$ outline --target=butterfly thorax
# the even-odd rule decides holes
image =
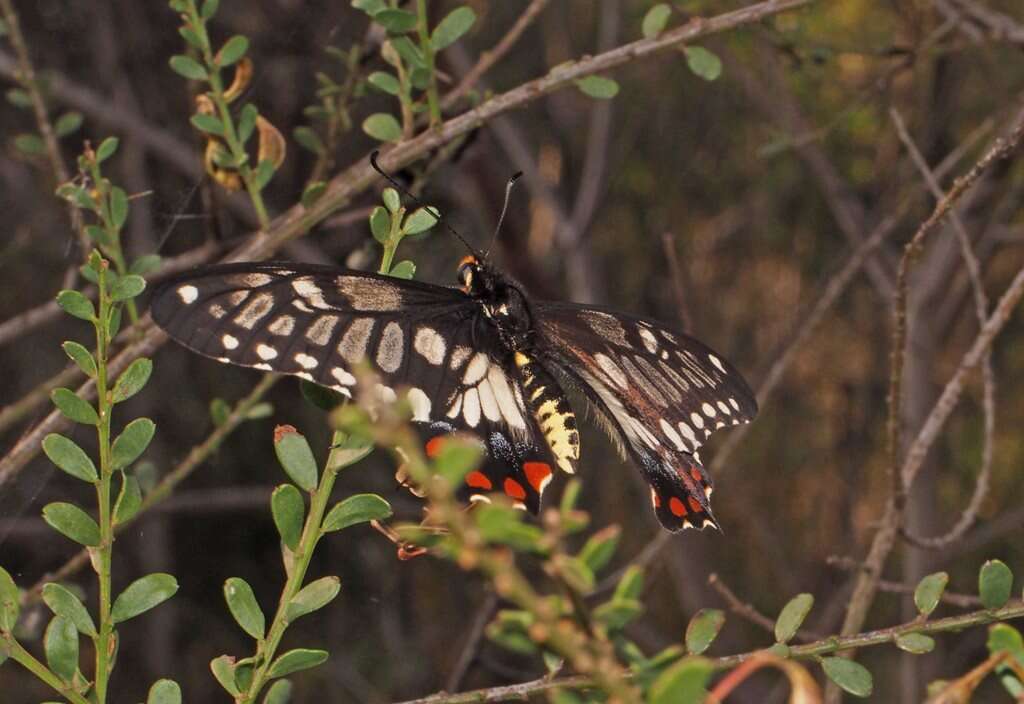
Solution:
[[[534,335],[533,321],[528,299],[518,283],[473,257],[466,257],[459,266],[458,276],[464,292],[479,302],[483,316],[495,329],[505,347],[511,352],[527,350],[531,347]]]

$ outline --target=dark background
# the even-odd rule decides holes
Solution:
[[[929,165],[964,147],[950,174],[963,173],[1024,106],[1024,31],[1014,37],[953,9],[967,2],[850,1],[815,5],[705,42],[725,63],[722,77],[711,83],[691,73],[681,52],[670,51],[614,71],[622,90],[613,101],[596,101],[568,88],[486,125],[432,175],[423,192],[473,244],[486,248],[510,173],[528,172],[513,196],[495,260],[538,296],[599,302],[687,329],[728,357],[756,387],[860,238],[912,197],[893,234],[799,349],[750,432],[716,475],[715,511],[724,531],[675,536],[650,560],[645,614],[629,631],[650,652],[678,641],[695,610],[724,604],[706,582],[711,572],[771,618],[798,591],[818,597],[807,628],[836,633],[849,597],[851,574],[826,562],[831,555],[862,560],[889,493],[885,430],[893,283],[901,247],[932,209],[887,111],[897,108]],[[324,458],[328,437],[324,414],[301,401],[296,382],[285,379],[272,390],[273,416],[244,424],[166,504],[117,539],[115,587],[153,570],[175,573],[182,587],[174,600],[125,626],[113,701],[137,701],[160,675],[178,679],[189,702],[225,701],[206,665],[219,653],[247,654],[251,645],[225,608],[220,588],[228,576],[244,576],[270,613],[284,578],[267,499],[282,476],[270,445],[274,423],[295,424]],[[174,15],[162,1],[16,2],[37,70],[103,99],[92,108],[55,89],[50,109],[83,111],[83,130],[61,142],[70,167],[83,139],[119,134],[122,148],[106,169],[134,198],[125,242],[130,253],[180,254],[204,243],[245,237],[255,222],[242,196],[229,198],[200,183],[200,142],[189,126],[190,89],[166,64],[182,47]],[[393,546],[366,526],[321,542],[310,576],[340,575],[343,593],[329,608],[292,626],[284,643],[331,650],[329,664],[296,677],[296,701],[383,702],[421,696],[443,688],[488,591],[479,579],[431,557],[398,563]],[[363,39],[368,21],[346,1],[224,0],[212,30],[218,42],[237,32],[249,35],[257,73],[247,98],[290,139],[288,157],[265,193],[274,214],[296,203],[315,158],[289,138],[315,96],[315,71],[338,72],[322,49]],[[939,554],[901,545],[887,564],[886,578],[909,584],[939,568],[951,573],[950,590],[974,594],[978,566],[996,556],[1023,574],[1021,487],[1024,333],[1019,311],[994,347],[998,416],[991,489],[972,531]],[[0,204],[6,225],[0,247],[0,315],[4,320],[52,299],[70,262],[67,211],[55,198],[52,172],[13,147],[14,135],[35,130],[31,113],[8,104],[0,112],[6,148],[0,154]],[[904,434],[911,439],[978,329],[952,230],[937,230],[913,277]],[[159,429],[146,457],[160,476],[210,432],[209,401],[241,398],[258,378],[167,345],[158,352],[151,384],[118,413],[153,417]],[[635,40],[649,1],[555,0],[483,82],[498,93],[565,61]],[[37,518],[44,503],[73,497],[90,506],[94,498],[40,456],[0,492],[0,561],[24,587],[64,562],[74,549]],[[983,442],[980,382],[976,374],[910,495],[909,526],[918,535],[938,535],[954,524],[973,491]],[[612,567],[623,567],[659,534],[641,477],[590,424],[583,433],[582,500],[596,527],[621,523],[624,537]],[[986,290],[994,301],[1024,261],[1024,168],[1012,161],[994,167],[960,210],[982,264]],[[958,676],[985,658],[984,628],[940,639],[935,653],[918,658],[884,646],[861,654],[876,678],[876,701],[921,701],[927,681]],[[13,403],[66,365],[60,341],[87,338],[85,325],[64,317],[8,341],[0,350],[0,403]],[[341,224],[324,223],[282,251],[283,258],[373,266],[379,255],[363,217]],[[504,34],[526,3],[470,0],[480,19],[465,40],[440,56],[440,68],[455,77]],[[379,453],[341,475],[336,493],[380,492],[402,518],[417,518],[417,501],[395,490],[389,457]],[[484,644],[461,684],[465,688],[521,681],[542,675],[541,663]],[[451,284],[461,246],[440,231],[400,251],[417,262],[421,280]],[[363,159],[375,143],[357,128],[366,114],[395,107],[390,98],[373,93],[352,106],[356,127],[339,141],[336,169]],[[11,661],[0,668],[0,701],[18,704],[53,697]],[[711,652],[724,655],[770,644],[771,635],[732,615]],[[881,594],[867,626],[900,624],[915,615],[909,597]],[[782,701],[785,688],[767,676],[744,688],[735,701]],[[969,2],[1001,15],[1004,29],[1024,28],[1024,12],[1015,0]],[[672,24],[739,6],[733,2],[684,2]],[[6,448],[50,409],[41,407],[2,431]],[[152,132],[148,141],[110,127],[113,115]],[[26,626],[38,636],[49,612],[38,609]],[[94,579],[84,570],[76,578],[94,604]],[[702,454],[709,463],[730,433],[722,432]],[[378,195],[366,192],[349,209],[373,205]],[[993,686],[978,701],[1010,700]],[[0,45],[9,86],[12,49]],[[89,447],[93,439],[80,425],[72,437]],[[560,476],[547,496],[558,498],[565,481]],[[437,17],[454,4],[435,1]],[[679,260],[674,276],[665,247]]]

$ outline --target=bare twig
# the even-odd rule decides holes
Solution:
[[[731,611],[766,630],[770,633],[774,633],[775,624],[773,620],[762,614],[750,603],[742,601],[720,578],[717,574],[713,573],[708,576],[708,583],[725,601]],[[821,639],[823,635],[804,629],[798,629],[796,637],[806,642],[810,642]]]
[[[686,278],[677,253],[674,233],[666,231],[662,235],[663,250],[667,261],[670,274],[675,305],[678,311],[679,320],[682,326],[682,331],[690,333],[693,329],[693,320],[689,305],[689,300],[686,294]]]
[[[985,352],[982,362],[984,426],[984,441],[981,467],[978,473],[975,489],[959,520],[947,534],[932,538],[923,538],[912,536],[903,528],[903,534],[906,539],[917,546],[932,549],[942,549],[962,537],[973,524],[988,492],[993,454],[995,430],[995,381],[990,349]],[[980,265],[972,249],[970,238],[962,221],[955,211],[950,212],[950,221],[956,234],[968,273],[974,298],[976,315],[980,327],[985,324],[989,302],[982,283]],[[945,196],[935,176],[914,143],[898,111],[892,107],[890,115],[900,138],[906,147],[936,201],[940,203]]]
[[[558,66],[543,77],[527,82],[392,148],[378,160],[383,168],[394,172],[421,158],[434,149],[468,132],[499,115],[571,85],[578,79],[612,69],[702,37],[727,31],[756,22],[780,13],[809,5],[816,0],[768,0],[706,19],[695,19],[687,24],[650,39],[638,40],[601,54]],[[228,257],[231,262],[266,258],[288,241],[304,234],[379,179],[365,158],[332,178],[322,196],[307,209],[299,203],[276,219],[266,231],[258,231]],[[10,481],[39,450],[42,439],[47,433],[65,427],[65,420],[55,411],[48,416],[24,436],[0,462],[0,487]],[[111,374],[118,374],[133,360],[142,354],[151,354],[167,340],[166,334],[153,326],[150,317],[146,316],[139,321],[144,338],[120,353],[111,363]],[[88,383],[79,388],[78,395],[91,399],[95,388]]]
[[[940,597],[941,602],[964,608],[978,608],[983,604],[978,596],[956,593],[945,590]],[[825,561],[828,565],[850,572],[863,570],[864,566],[849,557],[831,556]],[[879,591],[890,593],[905,594],[911,594],[915,592],[916,586],[880,579],[878,583]]]

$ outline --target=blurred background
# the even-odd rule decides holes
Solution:
[[[682,51],[668,51],[611,72],[622,89],[612,101],[565,89],[488,123],[432,163],[420,193],[478,248],[487,246],[510,174],[522,170],[496,250],[495,261],[538,297],[597,302],[687,330],[729,358],[757,390],[858,245],[883,227],[885,238],[793,353],[749,433],[723,430],[702,453],[716,480],[715,510],[724,532],[690,532],[650,545],[661,534],[640,475],[591,424],[583,430],[582,502],[596,528],[619,523],[624,531],[613,569],[643,555],[649,566],[645,614],[629,631],[649,651],[680,641],[688,619],[701,607],[727,608],[709,573],[770,618],[799,591],[818,598],[805,627],[818,633],[838,633],[854,577],[836,558],[862,562],[889,493],[886,429],[892,299],[901,249],[935,205],[897,132],[892,110],[946,188],[1024,111],[1024,10],[1018,0],[846,0],[812,5],[702,42],[722,63],[719,77],[697,76]],[[202,179],[201,141],[187,122],[193,107],[188,85],[166,63],[183,45],[165,2],[15,2],[33,61],[46,81],[52,113],[79,111],[83,126],[60,142],[71,171],[83,140],[119,135],[122,146],[106,173],[133,195],[125,243],[131,255],[222,251],[251,232],[256,221],[244,197],[226,195]],[[324,458],[329,437],[324,414],[302,400],[296,381],[284,378],[267,394],[274,412],[244,424],[163,504],[118,538],[114,577],[120,589],[143,572],[172,571],[182,586],[175,598],[126,627],[114,689],[115,701],[140,701],[154,677],[175,676],[190,702],[224,701],[206,665],[218,653],[245,653],[250,643],[224,607],[221,584],[229,576],[244,576],[269,611],[284,580],[268,500],[281,475],[270,445],[276,422],[297,425]],[[469,689],[542,676],[542,664],[483,642],[468,663],[459,659],[495,603],[483,582],[436,558],[397,562],[393,545],[365,526],[322,542],[310,575],[339,574],[343,593],[328,609],[291,627],[290,641],[332,651],[327,665],[297,677],[296,701],[384,702],[415,698],[456,684]],[[256,74],[246,97],[290,140],[287,158],[265,193],[273,215],[297,203],[318,157],[291,138],[296,127],[321,128],[304,109],[317,103],[318,72],[341,84],[347,71],[328,49],[372,43],[366,16],[343,0],[224,0],[212,30],[218,42],[237,32],[249,36]],[[900,543],[885,567],[886,581],[911,585],[928,572],[947,570],[952,591],[974,593],[979,564],[995,556],[1024,573],[1021,461],[1024,457],[1024,316],[1017,310],[993,351],[997,415],[990,486],[973,528],[939,552]],[[17,135],[35,130],[32,113],[8,101],[0,111],[5,147],[0,154],[0,203],[6,219],[0,250],[0,321],[51,301],[74,254],[67,217],[45,160],[17,148]],[[912,439],[977,331],[974,303],[953,230],[936,230],[912,275],[903,436]],[[148,414],[159,428],[141,473],[161,477],[211,432],[210,402],[244,397],[260,377],[166,345],[156,355],[151,384],[124,407],[125,418]],[[563,62],[639,39],[648,0],[553,0],[477,87],[479,94],[507,91]],[[923,537],[942,534],[955,524],[975,490],[985,438],[980,377],[977,373],[908,496],[908,530]],[[38,518],[47,501],[92,497],[40,456],[0,490],[0,562],[26,587],[65,562],[74,549]],[[986,293],[994,302],[1024,261],[1024,160],[996,164],[957,209],[981,264]],[[6,450],[51,408],[46,404],[9,409],[67,364],[60,341],[87,338],[86,325],[64,316],[5,337],[0,347],[2,440]],[[985,629],[976,628],[919,657],[877,647],[860,656],[875,675],[875,701],[920,702],[929,680],[959,676],[985,658]],[[280,252],[282,258],[373,267],[380,256],[365,211],[380,200],[375,188]],[[465,0],[479,15],[471,34],[439,56],[440,67],[454,82],[507,32],[528,3]],[[339,477],[337,495],[374,491],[390,499],[400,518],[417,519],[419,503],[395,488],[391,460],[379,452]],[[364,158],[376,143],[358,128],[367,114],[395,108],[391,97],[369,91],[349,105],[352,130],[339,130],[324,177]],[[442,231],[402,246],[421,280],[450,284],[462,247]],[[726,654],[771,644],[771,634],[732,614],[711,653]],[[21,704],[52,696],[10,662],[0,669],[0,701]],[[885,592],[875,602],[866,627],[900,624],[916,615],[909,595]],[[730,0],[674,2],[669,26],[743,6]],[[737,702],[782,702],[787,691],[776,676],[763,676],[733,695]],[[0,38],[0,75],[14,88],[15,52]],[[93,600],[94,580],[86,569],[73,578]],[[977,701],[1010,701],[994,685]],[[357,69],[364,75],[383,64],[374,53]],[[40,630],[48,613],[38,608],[26,626]],[[72,436],[89,448],[93,439],[80,425]],[[546,498],[556,500],[565,484],[560,476]],[[455,3],[433,1],[439,18]]]

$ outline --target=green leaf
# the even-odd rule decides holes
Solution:
[[[44,154],[46,150],[44,142],[40,136],[33,134],[19,134],[14,139],[14,145],[20,152],[31,156]]]
[[[219,397],[214,397],[210,403],[210,413],[211,419],[215,426],[219,427],[226,423],[231,413],[231,407],[225,400]]]
[[[613,79],[601,76],[593,75],[580,79],[576,80],[576,84],[580,91],[592,98],[599,99],[612,99],[619,91],[619,84]]]
[[[648,10],[642,21],[642,33],[645,38],[653,38],[660,34],[664,29],[671,14],[671,9],[668,3],[657,3]]]
[[[775,633],[776,641],[780,643],[786,643],[793,638],[801,626],[814,604],[814,596],[808,593],[802,593],[791,599],[780,612],[775,624]]]
[[[989,560],[982,567],[979,573],[979,593],[983,606],[987,609],[995,609],[1000,608],[1006,604],[1010,598],[1013,581],[1013,574],[1006,564],[999,560]]]
[[[709,661],[701,657],[688,657],[681,660],[661,673],[651,686],[648,696],[648,704],[697,704],[704,701],[707,694],[705,688],[713,670]]]
[[[173,596],[178,591],[178,583],[173,575],[162,573],[154,573],[136,580],[125,589],[116,599],[111,610],[111,619],[113,623],[120,623],[135,617],[155,607]]]
[[[420,207],[406,217],[402,227],[403,232],[408,235],[418,234],[428,230],[438,223],[439,219],[435,213],[438,212],[433,207],[425,208]]]
[[[209,20],[216,14],[219,8],[220,0],[205,0],[200,11],[200,15],[203,20]]]
[[[643,587],[644,575],[642,568],[631,564],[625,571],[621,577],[616,587],[613,598],[618,599],[638,599],[642,592]]]
[[[78,396],[68,388],[57,388],[52,391],[50,396],[53,403],[64,416],[75,422],[88,425],[97,425],[100,419],[94,407],[87,401]]]
[[[318,481],[318,474],[317,465],[311,449],[305,438],[290,426],[279,426],[275,431],[274,449],[279,462],[290,478],[301,488],[310,492],[316,488]]]
[[[328,513],[321,528],[323,533],[333,532],[373,520],[382,520],[392,516],[392,510],[387,501],[375,494],[358,494],[349,497],[337,503]]]
[[[320,665],[328,659],[328,654],[325,650],[303,649],[294,649],[283,654],[275,660],[269,669],[269,677],[274,678],[285,676],[291,673],[311,668]]]
[[[383,92],[397,97],[401,91],[400,83],[394,75],[388,72],[379,71],[375,71],[368,76],[367,81],[373,87]]]
[[[74,676],[78,668],[79,650],[79,643],[78,632],[71,621],[56,615],[51,620],[45,631],[44,640],[44,650],[47,663],[52,671],[65,682],[69,682]]]
[[[9,632],[13,630],[17,622],[20,611],[20,596],[19,591],[12,577],[4,568],[0,566],[0,631]]]
[[[110,157],[116,152],[119,145],[119,139],[115,137],[108,137],[102,141],[96,151],[96,160],[98,165]]]
[[[693,73],[707,81],[713,81],[720,77],[722,70],[722,62],[715,54],[702,47],[685,47],[684,50],[688,66]]]
[[[162,258],[159,255],[153,254],[139,256],[129,267],[129,272],[133,274],[144,275],[157,270],[162,262]]]
[[[401,34],[409,31],[415,28],[417,23],[417,18],[415,14],[403,10],[387,8],[376,12],[373,16],[374,20],[382,25],[390,32],[396,34]]]
[[[225,43],[217,53],[215,57],[216,64],[220,67],[226,67],[232,65],[238,61],[244,56],[248,49],[249,41],[245,36],[239,35],[234,35]]]
[[[198,113],[191,116],[190,123],[199,131],[212,134],[218,136],[224,136],[224,126],[221,120],[213,115],[202,113]]]
[[[991,655],[999,652],[1009,652],[1024,660],[1024,636],[1014,627],[1004,623],[997,623],[989,627],[989,632],[986,645]]]
[[[418,90],[426,90],[430,83],[431,71],[425,67],[419,67],[412,69],[409,75],[410,83]],[[414,113],[422,111],[426,106],[422,103],[413,103],[412,108]]]
[[[78,632],[91,637],[96,637],[98,634],[93,621],[86,608],[75,593],[58,583],[51,582],[44,585],[42,589],[42,599],[54,614],[62,617],[73,623]]]
[[[644,605],[639,601],[634,599],[614,598],[597,607],[593,612],[594,618],[603,624],[610,630],[620,630],[644,612]]]
[[[133,475],[122,473],[122,482],[120,491],[114,507],[114,521],[115,525],[123,524],[131,520],[138,512],[141,507],[142,501],[141,487],[137,478]]]
[[[244,418],[247,420],[258,420],[270,417],[273,413],[273,404],[266,402],[262,402],[254,405],[246,412]]]
[[[257,640],[262,640],[265,634],[265,617],[259,606],[252,589],[246,581],[240,578],[234,577],[225,581],[224,588],[224,593],[230,612],[242,629],[253,638]]]
[[[114,441],[112,445],[112,462],[114,470],[124,468],[133,462],[143,453],[150,443],[155,432],[155,424],[149,418],[139,418],[129,423],[122,432]]]
[[[184,55],[175,55],[170,58],[169,63],[171,69],[185,78],[190,80],[205,81],[209,79],[209,75],[204,67],[191,57]]]
[[[113,338],[116,336],[120,328],[123,308],[122,306],[114,306],[110,309],[110,313],[107,322],[107,333],[108,337]]]
[[[210,661],[210,668],[214,677],[223,688],[231,695],[236,696],[241,693],[235,679],[235,658],[228,655],[222,655]]]
[[[326,147],[320,137],[314,130],[307,126],[299,126],[293,132],[293,137],[298,144],[313,153],[321,156],[327,153]]]
[[[370,228],[375,240],[383,244],[388,241],[390,234],[390,230],[391,216],[385,208],[380,206],[376,206],[371,213],[369,220]]]
[[[416,269],[415,263],[409,260],[403,260],[394,265],[389,273],[390,276],[397,278],[408,280],[412,279],[414,277]]]
[[[147,697],[146,704],[182,704],[182,698],[180,686],[174,681],[169,679],[160,679],[151,686]]]
[[[401,207],[401,201],[399,193],[393,188],[384,188],[382,192],[382,200],[386,208],[393,214],[397,214]]]
[[[299,379],[299,385],[301,394],[306,401],[317,408],[327,411],[333,410],[345,402],[347,398],[335,390],[324,387],[304,379]]]
[[[462,6],[455,9],[440,21],[434,30],[430,39],[432,47],[435,52],[445,49],[464,35],[472,27],[476,20],[476,14],[470,7]]]
[[[304,208],[311,208],[315,203],[323,194],[326,190],[327,184],[322,181],[316,181],[308,184],[305,188],[301,196],[301,202]]]
[[[414,69],[427,69],[425,57],[419,47],[411,41],[408,37],[402,36],[391,40],[391,45],[403,60]]]
[[[63,114],[57,119],[54,125],[54,130],[57,137],[62,138],[72,134],[79,129],[83,121],[83,117],[81,113],[75,111],[71,111]]]
[[[63,290],[58,293],[56,299],[58,304],[64,311],[73,316],[84,320],[91,321],[95,319],[95,313],[93,305],[91,301],[78,291],[70,290]]]
[[[78,445],[68,438],[52,432],[44,438],[42,445],[45,454],[59,468],[72,476],[87,482],[97,482],[99,477],[95,465],[85,452]]]
[[[140,294],[145,288],[145,280],[140,276],[133,274],[128,274],[118,279],[111,290],[111,299],[116,302],[130,299]]]
[[[375,113],[366,118],[362,124],[362,128],[365,133],[373,138],[383,142],[397,142],[401,140],[402,136],[402,132],[401,127],[395,117],[387,113]]]
[[[604,568],[612,558],[617,547],[621,533],[619,526],[612,525],[601,530],[590,537],[580,552],[579,557],[593,572],[597,572]]]
[[[242,144],[245,144],[253,134],[259,113],[255,105],[248,103],[240,111],[237,125],[238,137]]]
[[[372,17],[383,9],[387,8],[387,3],[383,0],[352,0],[351,4],[353,8],[361,10]]]
[[[115,229],[120,230],[126,222],[129,210],[129,203],[127,194],[122,188],[114,186],[111,191],[110,200],[111,219]]]
[[[275,167],[273,161],[268,158],[260,160],[256,168],[254,178],[255,182],[255,186],[259,191],[268,184],[272,178],[275,172]]]
[[[100,530],[95,520],[80,508],[72,504],[63,502],[54,502],[45,506],[42,512],[45,522],[62,534],[80,544],[92,547],[98,546],[100,542]]]
[[[145,386],[152,372],[152,361],[147,358],[138,358],[120,375],[115,384],[111,397],[112,403],[120,403],[135,395]]]
[[[179,35],[192,47],[200,51],[201,51],[206,47],[207,43],[202,36],[201,36],[191,28],[182,26],[178,28]]]
[[[685,641],[688,652],[695,655],[699,655],[705,652],[717,636],[725,622],[725,615],[723,611],[716,609],[701,609],[691,619],[686,630]]]
[[[914,593],[914,602],[919,612],[924,615],[931,614],[938,604],[949,580],[949,575],[945,572],[936,572],[925,577],[918,583]]]
[[[483,449],[477,443],[462,437],[454,436],[443,436],[438,440],[437,453],[434,458],[434,467],[436,472],[442,476],[454,487],[460,485],[467,474],[479,465]]]
[[[288,704],[291,697],[293,686],[289,680],[277,680],[268,690],[263,700],[263,704]]]
[[[867,697],[871,695],[873,688],[873,680],[870,672],[864,667],[855,661],[842,657],[826,657],[820,661],[823,669],[828,678],[845,691],[859,697]]]
[[[96,374],[96,366],[95,361],[91,353],[82,345],[73,341],[65,341],[61,346],[69,358],[72,359],[83,373],[90,378],[94,378]]]
[[[320,609],[330,603],[338,594],[340,590],[340,581],[338,577],[332,576],[327,576],[314,581],[302,588],[290,601],[286,610],[286,616],[289,622]]]
[[[25,109],[26,108],[32,108],[32,100],[27,91],[19,88],[13,88],[6,91],[5,95],[9,103],[16,107]]]
[[[935,645],[934,639],[927,635],[919,633],[908,633],[898,635],[893,642],[902,650],[915,654],[922,654],[930,652],[934,649]]]

